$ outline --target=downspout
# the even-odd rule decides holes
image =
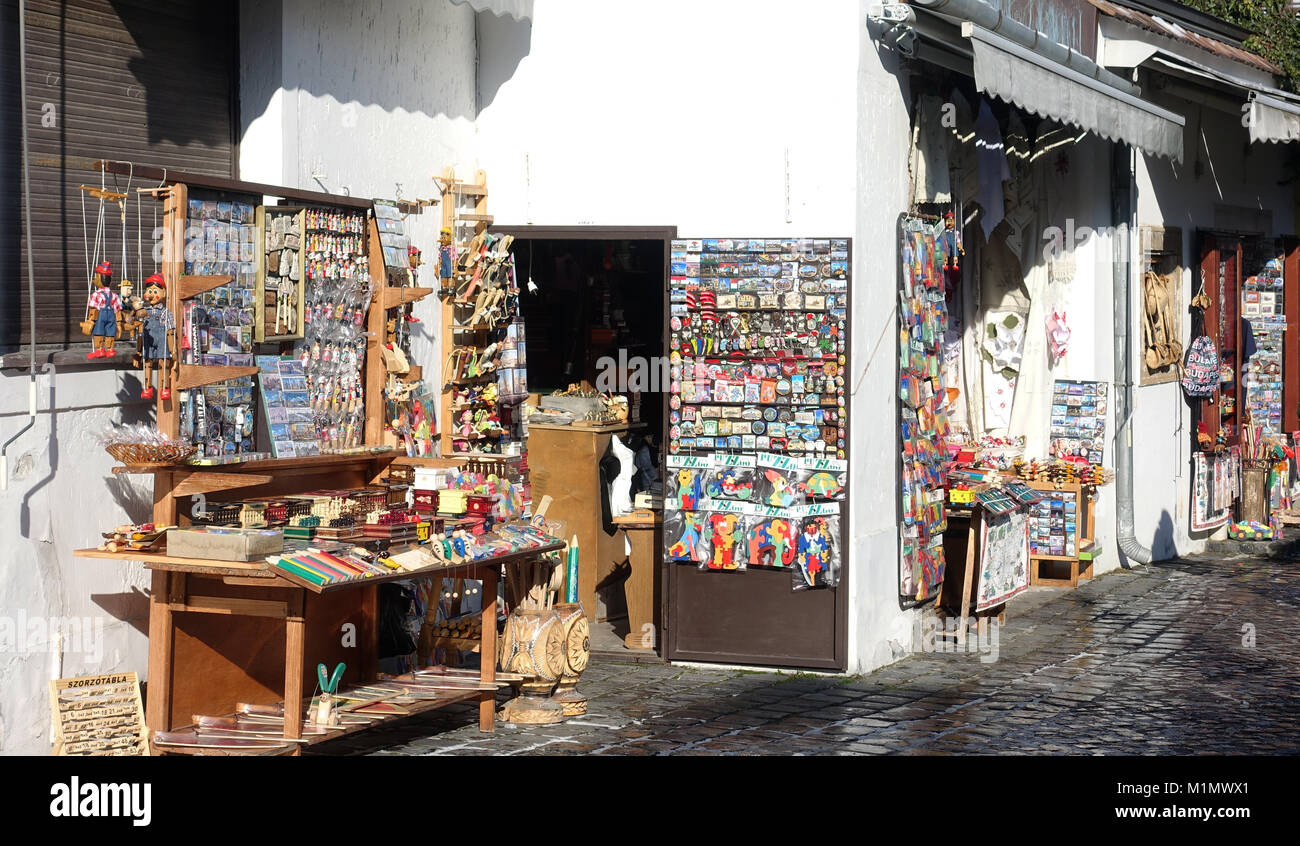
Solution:
[[[25,237],[27,260],[29,327],[29,410],[27,423],[0,446],[0,490],[7,490],[8,476],[8,460],[7,451],[10,445],[34,426],[37,414],[37,376],[35,358],[36,316],[31,226],[30,187],[28,136],[28,119],[25,28],[25,0],[19,0],[18,9],[20,103],[23,169]]]
[[[1140,543],[1136,537],[1134,513],[1132,429],[1132,384],[1130,380],[1131,280],[1131,257],[1135,223],[1133,212],[1132,192],[1136,161],[1135,150],[1126,144],[1114,144],[1112,156],[1112,193],[1113,233],[1122,233],[1124,240],[1122,245],[1115,243],[1113,249],[1120,250],[1112,256],[1113,296],[1115,315],[1114,348],[1116,493],[1117,544],[1124,559],[1142,564],[1151,563],[1153,556],[1151,550]],[[1117,242],[1120,235],[1116,234],[1113,239]]]

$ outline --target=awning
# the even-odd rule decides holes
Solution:
[[[1246,96],[1245,101],[1228,101],[1223,109],[1237,115],[1247,114],[1246,124],[1251,143],[1282,143],[1300,140],[1300,98],[1240,76],[1194,62],[1182,56],[1172,56],[1157,49],[1141,63],[1199,84],[1204,90],[1208,86],[1216,86],[1225,92],[1236,91]],[[1194,93],[1186,95],[1198,99]]]
[[[533,0],[452,0],[453,3],[460,5],[468,5],[476,12],[489,12],[497,16],[508,15],[516,20],[531,20],[533,12]]]
[[[1254,92],[1250,99],[1250,118],[1248,122],[1249,133],[1252,142],[1286,142],[1300,140],[1300,105]]]
[[[979,90],[1014,104],[1030,112],[1090,131],[1109,140],[1127,143],[1148,153],[1182,162],[1184,118],[1105,82],[1085,75],[975,24],[964,22],[961,35],[971,40],[975,80]]]

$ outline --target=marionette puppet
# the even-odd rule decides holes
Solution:
[[[140,345],[143,361],[145,386],[141,393],[141,399],[153,399],[155,394],[153,384],[153,370],[158,368],[160,396],[163,400],[171,399],[170,383],[178,368],[175,352],[176,330],[174,317],[166,305],[166,285],[162,274],[155,273],[145,280],[142,294],[146,305],[137,312],[137,318],[143,321]]]
[[[86,355],[88,359],[108,358],[115,357],[116,353],[114,348],[118,330],[118,315],[123,309],[123,300],[112,288],[112,269],[110,261],[102,261],[96,268],[95,273],[96,287],[88,301],[88,309],[94,312],[91,334],[93,350]]]
[[[453,287],[452,281],[454,270],[454,249],[452,245],[452,234],[450,229],[445,228],[440,231],[438,261],[438,274],[441,286],[445,289]]]

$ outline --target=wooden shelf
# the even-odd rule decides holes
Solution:
[[[565,546],[564,542],[558,541],[541,547],[523,550],[505,555],[453,564],[436,564],[415,570],[406,570],[383,575],[355,579],[323,585],[316,585],[302,578],[269,565],[272,572],[314,593],[322,594],[398,580],[440,577],[447,573],[473,579],[472,571],[520,562],[551,552],[563,550]]]
[[[376,452],[365,452],[276,459],[259,459],[248,461],[206,465],[197,464],[143,465],[120,465],[113,468],[113,474],[129,474],[169,472],[253,473],[263,471],[273,472],[296,469],[302,471],[325,470],[377,460],[392,460],[400,455],[395,449]]]
[[[436,292],[437,289],[421,287],[386,287],[381,290],[381,306],[385,311],[406,303],[418,301]]]
[[[185,390],[238,378],[257,375],[260,371],[254,366],[243,366],[180,364],[178,373],[173,388],[178,391]]]
[[[229,275],[190,275],[180,277],[178,288],[178,299],[183,300],[190,299],[203,293],[225,285],[233,284],[233,277]]]
[[[254,578],[274,578],[278,575],[265,560],[245,562],[190,558],[138,551],[130,551],[117,553],[91,548],[73,550],[73,557],[106,559],[127,562],[138,561],[144,563],[148,569],[176,572],[187,572],[205,575],[239,576]]]
[[[265,740],[266,746],[262,748],[232,749],[175,747],[158,744],[152,747],[162,753],[198,756],[222,755],[229,756],[259,756],[288,754],[300,748],[326,742],[371,729],[381,724],[387,724],[454,704],[478,699],[484,694],[481,690],[451,691],[439,691],[438,699],[421,699],[410,702],[402,702],[401,707],[409,713],[399,714],[366,714],[370,719],[364,723],[326,728],[326,735],[305,735],[296,741],[285,741],[281,735],[245,735],[245,739]],[[176,729],[182,732],[196,728],[192,725]],[[277,723],[267,722],[266,728],[273,728]]]

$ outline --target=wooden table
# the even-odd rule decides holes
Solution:
[[[627,433],[629,426],[574,427],[531,423],[528,428],[528,457],[533,502],[539,502],[548,495],[553,499],[546,518],[562,522],[567,538],[577,534],[580,552],[579,559],[578,598],[592,622],[599,620],[595,586],[625,560],[627,554],[620,532],[606,533],[602,521],[602,491],[598,466],[613,436]]]
[[[660,642],[658,574],[662,541],[662,512],[644,510],[613,518],[613,522],[625,532],[630,542],[631,552],[629,558],[631,573],[624,585],[628,610],[629,632],[623,640],[628,649],[655,649]]]
[[[377,585],[385,581],[450,576],[483,580],[480,681],[491,685],[495,679],[497,592],[501,566],[520,566],[545,553],[564,549],[561,542],[551,545],[455,566],[440,566],[322,587],[294,581],[265,562],[228,562],[135,552],[110,553],[92,549],[76,550],[76,557],[142,561],[167,588],[162,594],[151,596],[149,677],[147,723],[151,730],[171,730],[191,724],[193,714],[218,715],[233,711],[237,702],[268,704],[283,702],[285,714],[304,713],[304,690],[315,687],[315,665],[346,663],[345,688],[377,679]],[[478,699],[480,731],[494,731],[495,689],[438,699],[418,709],[422,711],[468,699]],[[285,720],[284,739],[302,740],[300,721]],[[333,733],[307,741],[318,742],[340,736]],[[283,626],[282,641],[273,631]]]

